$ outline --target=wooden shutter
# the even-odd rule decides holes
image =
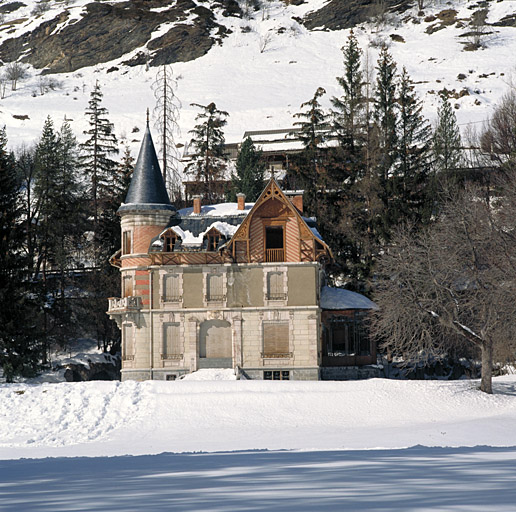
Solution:
[[[180,338],[179,324],[164,324],[163,356],[177,356],[182,354],[182,346]]]
[[[123,351],[122,355],[122,359],[128,360],[129,359],[134,359],[134,344],[133,329],[131,324],[123,324],[123,342],[122,347]]]
[[[208,300],[223,300],[224,293],[223,292],[223,278],[222,274],[208,274]]]
[[[128,297],[133,295],[133,280],[132,276],[128,275],[130,276],[124,276],[123,281],[124,297]]]
[[[284,299],[284,276],[283,272],[268,272],[268,299]]]
[[[164,294],[163,301],[178,301],[180,297],[179,284],[179,274],[173,274],[164,276]]]
[[[274,356],[289,355],[289,327],[288,320],[284,322],[263,322],[263,350],[264,356]]]

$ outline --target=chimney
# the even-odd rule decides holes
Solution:
[[[301,194],[297,194],[292,197],[292,203],[301,214],[303,213],[303,195]]]
[[[245,208],[245,194],[241,193],[237,193],[236,195],[238,204],[238,210],[244,210]]]
[[[193,213],[196,214],[200,214],[201,212],[201,197],[200,195],[197,195],[193,196]]]

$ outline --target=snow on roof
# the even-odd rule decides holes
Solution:
[[[178,214],[182,217],[196,217],[200,216],[217,217],[232,216],[239,215],[246,216],[250,211],[254,205],[254,203],[245,203],[244,210],[238,210],[238,203],[220,203],[222,204],[210,205],[202,205],[200,214],[193,214],[193,207],[190,207],[179,210]]]
[[[232,237],[238,228],[239,227],[220,221],[215,221],[206,229],[197,236],[190,231],[182,229],[180,226],[176,226],[168,227],[160,233],[158,240],[154,241],[152,245],[155,246],[161,246],[162,244],[159,238],[164,235],[165,232],[172,229],[181,239],[183,246],[197,245],[201,245],[206,234],[212,229],[216,229],[224,236],[228,239]]]
[[[368,309],[377,310],[378,306],[372,301],[366,297],[358,293],[348,290],[340,288],[334,288],[326,286],[322,288],[320,307],[323,309],[335,310],[346,309]]]

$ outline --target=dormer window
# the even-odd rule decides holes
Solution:
[[[173,252],[175,244],[176,244],[177,238],[176,236],[170,234],[166,234],[164,238],[163,251],[166,252]]]
[[[208,251],[216,251],[218,245],[220,240],[220,234],[215,233],[211,233],[213,234],[208,235]]]
[[[178,245],[180,241],[180,239],[176,233],[171,229],[169,229],[162,233],[160,237],[163,242],[162,251],[165,252],[173,252]]]

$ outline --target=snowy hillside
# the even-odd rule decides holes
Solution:
[[[191,61],[174,63],[173,69],[178,81],[177,95],[182,104],[178,142],[186,142],[197,111],[190,103],[206,104],[212,101],[230,114],[225,138],[229,142],[240,141],[244,131],[290,127],[301,103],[310,98],[319,85],[326,89],[325,104],[329,106],[329,98],[339,94],[335,77],[341,73],[342,57],[340,49],[345,42],[349,30],[308,30],[302,20],[328,3],[324,0],[306,0],[300,5],[287,5],[281,0],[272,0],[265,11],[257,11],[251,19],[223,16],[221,8],[214,9],[216,24],[226,28],[224,37],[219,37],[206,55]],[[389,16],[385,24],[367,23],[356,27],[355,31],[371,67],[375,65],[379,43],[386,42],[399,66],[406,66],[425,102],[425,114],[432,121],[435,117],[439,90],[455,90],[457,117],[464,130],[468,124],[479,127],[511,82],[516,44],[516,27],[495,25],[502,20],[504,25],[513,23],[516,12],[516,3],[511,0],[481,2],[489,11],[482,50],[466,51],[471,14],[479,9],[479,3],[471,0],[450,2],[432,0],[421,16],[414,7],[404,12]],[[102,87],[104,99],[119,138],[130,143],[135,154],[145,121],[145,109],[155,107],[151,87],[157,68],[143,65],[131,66],[122,64],[142,52],[145,45],[121,57],[68,73],[40,76],[40,71],[30,67],[30,77],[20,82],[17,90],[12,92],[7,82],[4,98],[0,100],[0,123],[6,124],[11,147],[32,143],[39,136],[46,116],[51,115],[57,125],[66,117],[79,138],[86,127],[83,114],[94,82],[98,80]],[[79,0],[66,6],[61,2],[49,1],[50,9],[37,18],[31,14],[36,3],[31,0],[25,6],[3,14],[4,21],[0,31],[0,42],[29,33],[42,23],[53,19],[66,8],[69,16],[54,30],[60,30],[82,16],[88,0]],[[152,41],[163,35],[169,27],[165,22],[150,35]],[[41,94],[43,84],[56,79],[57,87]]]

